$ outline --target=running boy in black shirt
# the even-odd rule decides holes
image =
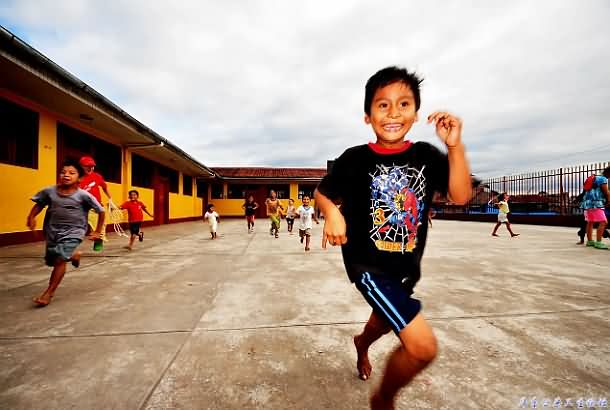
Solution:
[[[372,409],[393,409],[397,393],[435,358],[438,344],[431,328],[422,315],[420,302],[412,297],[413,289],[420,276],[420,263],[426,240],[430,206],[434,192],[448,193],[453,202],[460,204],[467,203],[471,193],[471,180],[464,146],[461,141],[462,120],[447,112],[435,112],[428,116],[428,122],[435,125],[437,134],[446,146],[448,153],[444,154],[428,143],[405,141],[405,136],[419,116],[421,79],[403,68],[389,67],[379,71],[368,80],[365,89],[365,123],[371,125],[376,136],[376,142],[349,148],[336,161],[317,189],[315,195],[316,202],[326,217],[322,244],[341,245],[344,262],[349,277],[373,309],[370,317],[361,334],[354,337],[358,358],[357,366],[360,377],[365,381],[372,372],[367,353],[370,345],[392,329],[398,336],[402,344],[390,355],[381,384],[370,399]],[[335,204],[341,203],[341,211]]]

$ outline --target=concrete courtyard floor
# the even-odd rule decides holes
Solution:
[[[360,331],[370,310],[344,273],[339,249],[320,249],[321,225],[314,227],[313,250],[305,255],[297,238],[283,232],[278,240],[268,234],[266,221],[258,221],[256,234],[248,235],[243,221],[225,220],[220,224],[218,240],[210,240],[206,225],[193,222],[145,229],[146,237],[131,254],[122,248],[126,241],[113,235],[101,254],[92,253],[89,242],[80,268],[69,270],[50,307],[34,309],[31,299],[45,287],[50,272],[42,262],[43,243],[0,248],[0,409],[366,409],[368,395],[378,383],[387,352],[399,343],[391,333],[372,347],[373,376],[367,383],[357,379],[352,335]],[[510,239],[503,227],[499,238],[490,238],[491,224],[435,220],[424,258],[422,279],[415,291],[439,340],[440,353],[435,363],[401,393],[398,409],[513,409],[523,407],[522,398],[537,398],[540,409],[544,399],[572,400],[610,398],[610,252],[576,246],[575,228],[514,225],[521,237]]]

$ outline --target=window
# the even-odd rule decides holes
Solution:
[[[169,185],[169,193],[179,193],[179,173],[172,169],[159,165],[158,170],[159,168],[159,175],[168,179]]]
[[[207,201],[208,195],[208,187],[207,183],[202,180],[198,180],[196,181],[197,189],[197,197],[202,198]]]
[[[121,148],[101,140],[89,134],[66,125],[62,123],[58,123],[57,132],[60,143],[60,152],[63,158],[72,157],[77,159],[85,155],[93,157],[96,163],[95,171],[101,174],[105,180],[110,182],[121,183],[121,169],[122,165],[121,156]]]
[[[155,167],[154,163],[136,154],[132,153],[131,170],[131,182],[133,186],[148,188],[153,188],[153,175]]]
[[[0,162],[7,163],[13,165],[37,169],[38,167],[38,139],[39,117],[37,113],[12,103],[0,97]]]
[[[228,199],[245,199],[246,195],[253,193],[258,189],[256,185],[236,184],[228,184]]]
[[[298,198],[301,199],[305,195],[309,196],[312,200],[313,198],[313,194],[317,186],[318,185],[306,184],[299,184],[298,187]]]
[[[268,189],[269,194],[271,190],[275,191],[277,195],[277,198],[281,199],[285,199],[289,198],[290,190],[290,186],[286,184],[281,184],[283,185],[270,185],[269,184]]]
[[[215,183],[211,185],[211,198],[214,199],[223,199],[223,185],[221,184]]]
[[[193,179],[191,176],[185,175],[183,173],[183,194],[186,195],[192,196],[193,192]]]

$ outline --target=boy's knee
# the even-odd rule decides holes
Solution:
[[[421,362],[425,363],[429,363],[433,361],[436,357],[438,353],[438,349],[437,340],[434,335],[430,335],[423,340],[416,341],[412,340],[404,346],[408,354],[415,359]]]

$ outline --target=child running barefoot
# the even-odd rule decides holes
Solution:
[[[508,220],[508,216],[509,210],[508,201],[510,197],[506,192],[500,194],[498,202],[491,204],[499,208],[498,220],[495,226],[491,235],[498,238],[497,231],[503,222],[505,224],[512,238],[521,235],[512,231],[510,223]]]
[[[89,193],[79,188],[79,178],[84,174],[79,162],[68,160],[63,163],[59,179],[59,184],[43,189],[31,198],[35,203],[27,218],[27,225],[31,230],[35,229],[36,223],[35,218],[44,208],[48,206],[44,221],[43,229],[45,236],[46,244],[45,261],[47,265],[53,268],[47,289],[32,301],[42,308],[49,304],[64,276],[67,262],[70,261],[74,267],[78,267],[81,259],[80,252],[76,250],[86,233],[89,209],[94,209],[99,215],[95,231],[88,238],[93,239],[101,239],[101,230],[104,225],[105,216],[104,209],[96,199]]]
[[[248,196],[245,202],[242,206],[242,209],[244,209],[248,227],[248,234],[254,231],[255,212],[259,206],[257,202],[255,202],[253,195],[248,195]]]
[[[310,251],[310,245],[311,231],[313,226],[312,219],[319,225],[319,222],[315,215],[314,209],[310,205],[310,199],[308,195],[304,195],[302,198],[303,205],[298,208],[297,212],[299,219],[300,224],[299,229],[300,242],[303,243],[305,238],[305,251]]]
[[[388,67],[374,74],[366,84],[364,101],[365,123],[371,125],[377,142],[348,148],[335,162],[329,174],[325,176],[316,190],[315,199],[325,217],[322,248],[329,242],[333,245],[342,245],[342,253],[348,276],[372,308],[372,313],[361,334],[353,337],[358,357],[357,366],[359,375],[364,381],[370,377],[371,367],[368,356],[369,346],[392,329],[401,343],[390,355],[380,385],[369,399],[372,409],[394,409],[394,402],[400,390],[433,361],[437,353],[437,342],[432,329],[422,314],[420,301],[412,297],[413,289],[420,277],[420,262],[423,255],[428,229],[426,218],[435,192],[448,193],[454,203],[465,204],[471,195],[471,179],[464,146],[461,140],[462,120],[447,112],[435,112],[428,116],[428,122],[435,125],[437,135],[447,148],[446,155],[429,143],[405,141],[405,136],[417,119],[420,105],[420,80],[416,75],[398,67]],[[334,203],[341,202],[341,210]]]
[[[211,235],[211,239],[217,239],[217,229],[219,221],[219,215],[215,210],[215,208],[213,204],[209,204],[207,208],[207,211],[205,215],[204,214],[204,219],[207,219],[208,221]]]
[[[123,210],[127,210],[128,214],[129,227],[131,235],[130,236],[129,243],[125,248],[131,251],[136,237],[142,242],[144,233],[140,230],[143,219],[143,212],[147,213],[151,218],[155,218],[150,214],[145,205],[139,199],[139,193],[136,189],[129,192],[129,201],[124,202],[119,208]]]
[[[289,198],[288,205],[286,212],[286,220],[288,228],[288,232],[292,235],[295,218],[299,215],[297,215],[297,210],[294,204],[294,200]]]
[[[281,217],[283,212],[283,207],[277,196],[276,192],[272,189],[270,192],[270,197],[266,199],[267,214],[270,220],[270,234],[276,238],[278,238],[279,234]]]

